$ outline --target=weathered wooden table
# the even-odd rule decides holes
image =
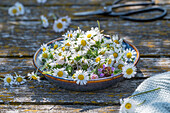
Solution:
[[[53,23],[52,17],[50,17],[53,13],[62,16],[68,15],[72,18],[72,22],[68,30],[75,30],[79,26],[82,30],[87,30],[91,27],[97,26],[96,20],[99,20],[101,24],[101,29],[103,29],[105,34],[111,34],[118,33],[120,36],[134,44],[139,50],[141,58],[137,66],[138,70],[136,77],[134,79],[124,80],[116,85],[103,90],[91,92],[78,92],[65,90],[54,86],[42,77],[41,83],[34,81],[29,81],[23,85],[10,88],[4,88],[3,81],[0,81],[0,111],[2,112],[18,110],[20,112],[119,112],[119,98],[130,96],[139,84],[148,77],[163,72],[170,71],[170,20],[170,0],[156,0],[156,3],[169,11],[166,18],[151,22],[134,22],[121,19],[117,17],[96,16],[92,17],[76,17],[72,16],[72,12],[94,10],[104,7],[102,4],[111,5],[114,0],[49,0],[43,5],[38,4],[35,0],[17,0],[20,2],[24,4],[26,11],[24,16],[10,17],[8,14],[8,8],[14,4],[16,0],[0,0],[0,78],[7,74],[16,72],[20,74],[24,75],[35,70],[32,61],[33,55],[35,52],[42,44],[57,38],[63,34],[55,33],[52,28],[52,24],[48,29],[43,29],[40,23],[40,15],[45,15],[49,17],[50,23]],[[145,17],[150,16],[150,13],[145,15],[139,14],[138,17]]]

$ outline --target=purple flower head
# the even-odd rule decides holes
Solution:
[[[98,71],[101,72],[102,72],[102,68],[99,68]]]
[[[105,67],[107,66],[103,65],[103,69],[105,69]]]
[[[116,69],[113,67],[111,67],[111,70],[114,71]]]
[[[105,75],[102,73],[101,72],[100,77],[103,77]]]
[[[111,75],[112,76],[114,76],[113,72]]]

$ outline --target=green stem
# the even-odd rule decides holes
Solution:
[[[128,97],[128,98],[136,96],[147,93],[161,89],[162,88],[157,88],[152,90],[151,90],[139,93]]]
[[[97,20],[99,30],[100,32],[100,22]]]
[[[54,14],[53,14],[52,16],[55,21],[57,18]]]
[[[139,106],[146,102],[146,100],[143,101],[143,102],[137,105],[138,106]]]

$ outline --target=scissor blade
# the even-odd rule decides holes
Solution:
[[[93,15],[104,14],[104,11],[102,10],[99,10],[95,11],[89,11],[83,12],[73,13],[74,16],[86,16]]]

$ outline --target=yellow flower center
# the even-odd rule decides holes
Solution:
[[[64,76],[63,75],[63,72],[61,71],[60,71],[56,74],[60,77]]]
[[[67,22],[67,19],[63,18],[62,21]]]
[[[107,48],[111,47],[109,46],[111,45],[107,44]]]
[[[16,81],[18,82],[22,82],[23,80],[23,78],[21,77],[17,77]]]
[[[44,46],[43,51],[43,52],[47,50],[46,49]]]
[[[84,75],[78,75],[78,79],[80,80],[84,80]]]
[[[57,55],[62,56],[62,53],[61,52]]]
[[[130,52],[126,54],[127,58],[131,58],[132,57],[132,53]]]
[[[127,74],[129,75],[133,73],[133,70],[130,68],[129,67],[126,71]]]
[[[114,58],[117,58],[118,57],[118,53],[114,52],[116,53],[113,53]]]
[[[20,11],[22,10],[21,6],[18,7]]]
[[[122,68],[124,65],[123,64],[119,64],[118,67],[118,69],[122,70]]]
[[[88,33],[87,38],[89,38],[93,35],[89,34]]]
[[[54,44],[54,49],[58,48],[58,47],[57,43],[55,46]]]
[[[32,79],[37,80],[37,77],[33,75],[32,74]]]
[[[118,44],[119,44],[119,41],[118,40],[114,40],[115,43]]]
[[[111,64],[112,60],[110,58],[108,61],[108,64]]]
[[[98,57],[96,58],[96,62],[98,62],[102,59],[99,57]]]
[[[42,55],[44,58],[48,58],[48,54],[47,53],[43,53]]]
[[[17,9],[13,9],[12,12],[14,14],[18,13],[17,12]]]
[[[62,50],[65,51],[65,47],[62,47]]]
[[[11,78],[7,78],[6,81],[9,83],[12,81]]]
[[[126,103],[125,108],[127,109],[129,109],[133,106],[129,103]]]
[[[64,45],[69,46],[70,46],[70,43],[68,43]]]
[[[86,46],[86,41],[85,40],[81,40],[81,44],[82,46]]]
[[[41,20],[45,23],[46,23],[46,20],[44,19]]]
[[[75,79],[76,79],[75,76],[75,74],[73,74],[72,78]]]
[[[67,36],[72,38],[73,35],[72,34],[68,34]]]
[[[57,28],[62,29],[63,28],[63,24],[62,23],[58,23],[57,26]]]

